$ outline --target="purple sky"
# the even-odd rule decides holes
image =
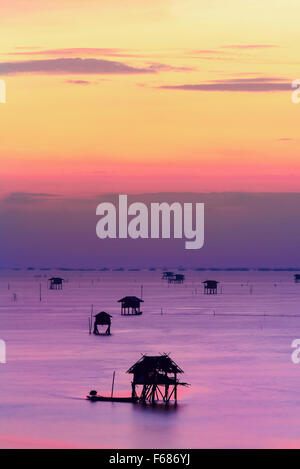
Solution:
[[[85,268],[118,267],[182,266],[189,267],[300,267],[300,194],[274,193],[262,194],[258,193],[162,194],[149,194],[129,196],[128,202],[140,201],[145,203],[154,202],[205,202],[205,244],[202,249],[193,251],[184,250],[184,240],[101,240],[96,237],[95,229],[98,218],[95,213],[96,207],[102,201],[117,201],[116,195],[100,195],[90,199],[65,199],[56,194],[13,193],[0,203],[0,267],[81,267]]]

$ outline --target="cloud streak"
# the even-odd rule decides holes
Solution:
[[[33,74],[139,74],[156,73],[156,69],[150,68],[152,67],[140,68],[135,67],[119,62],[99,59],[65,58],[41,60],[4,62],[0,63],[0,75]]]
[[[5,203],[12,204],[31,204],[47,200],[51,200],[60,197],[60,195],[58,194],[44,193],[39,193],[19,192],[13,192],[9,194],[3,199],[4,204]]]
[[[225,45],[218,47],[214,49],[196,49],[188,52],[191,54],[200,54],[198,55],[207,54],[231,54],[230,50],[244,50],[265,49],[269,49],[276,48],[279,46],[272,44],[245,44],[247,45],[239,44],[235,45]],[[228,51],[223,50],[228,48]]]
[[[83,80],[66,80],[65,83],[77,85],[89,85],[93,83],[91,81]]]
[[[280,47],[274,44],[237,44],[235,45],[225,45],[217,47],[213,49],[196,49],[188,51],[190,58],[198,58],[202,60],[219,61],[231,61],[244,60],[255,57],[259,51],[271,50]]]
[[[234,92],[270,92],[291,91],[291,82],[284,79],[269,77],[271,78],[266,77],[262,78],[233,79],[227,80],[216,80],[205,83],[195,84],[165,85],[158,87],[160,89],[194,91],[211,91]]]
[[[97,47],[87,48],[82,47],[80,48],[68,48],[54,49],[50,49],[42,50],[44,49],[34,50],[19,50],[15,52],[11,52],[7,55],[18,55],[25,56],[29,55],[31,56],[35,55],[56,56],[84,55],[102,56],[119,57],[139,57],[139,55],[130,53],[126,49],[112,48],[95,48]]]
[[[263,49],[276,48],[279,46],[272,44],[240,44],[236,45],[229,45],[223,46],[220,48],[227,49],[236,49],[240,50],[247,49]]]
[[[187,72],[196,71],[197,69],[196,67],[172,66],[167,64],[159,63],[150,63],[149,66],[150,69],[154,71],[168,71],[183,72]]]
[[[278,138],[277,141],[284,142],[291,142],[295,140],[294,138],[286,137],[281,137],[283,138]]]

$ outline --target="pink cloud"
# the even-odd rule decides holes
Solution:
[[[73,84],[78,85],[88,85],[93,83],[91,81],[83,80],[66,80],[65,83]]]
[[[15,52],[11,52],[6,55],[38,55],[57,56],[82,55],[104,56],[125,57],[138,57],[138,55],[130,53],[124,49],[114,48],[86,48],[83,47],[79,48],[72,48],[50,49],[45,50],[36,48],[29,48],[35,50],[24,50]],[[22,49],[21,47],[16,49]]]
[[[206,83],[194,84],[168,85],[157,87],[161,89],[177,90],[196,91],[211,91],[244,92],[268,92],[291,91],[291,81],[274,77],[264,77],[262,78],[249,78],[241,79],[219,80],[211,81]]]
[[[142,68],[131,66],[121,62],[90,58],[89,59],[75,58],[60,58],[56,59],[34,60],[25,61],[1,62],[0,64],[0,75],[6,75],[27,73],[34,74],[135,74],[156,73],[156,70],[150,67]]]
[[[220,48],[227,49],[262,49],[275,48],[279,47],[277,45],[269,44],[240,44],[236,45],[229,45],[223,46]]]

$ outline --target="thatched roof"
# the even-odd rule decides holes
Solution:
[[[111,315],[103,311],[101,312],[100,312],[93,316],[95,317],[99,319],[99,318],[103,318],[112,317]]]
[[[144,302],[144,300],[137,298],[139,297],[133,296],[127,296],[123,298],[122,297],[119,301],[118,299],[118,302],[135,302],[133,303],[140,302]]]
[[[151,356],[143,355],[140,360],[139,360],[126,372],[136,374],[142,374],[152,372],[179,373],[183,373],[183,370],[170,358],[168,354],[163,354],[158,356]]]

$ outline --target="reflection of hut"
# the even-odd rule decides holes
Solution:
[[[295,274],[294,277],[295,283],[300,283],[300,274]]]
[[[173,283],[182,284],[184,282],[185,276],[182,274],[177,274],[173,275],[174,276],[168,278],[168,283]]]
[[[203,282],[204,286],[204,293],[207,294],[217,294],[217,287],[219,282],[218,282],[214,280],[208,280]]]
[[[95,318],[94,324],[94,328],[93,332],[95,335],[99,335],[98,325],[101,326],[106,325],[108,326],[105,333],[106,335],[110,335],[111,319],[109,318],[113,317],[107,313],[103,311],[94,316]]]
[[[138,398],[140,402],[144,402],[148,401],[153,403],[161,397],[164,402],[168,404],[172,396],[176,403],[177,401],[177,389],[178,385],[188,385],[185,383],[180,383],[176,376],[183,373],[183,370],[166,354],[158,356],[149,356],[143,355],[141,359],[132,366],[127,372],[133,374],[132,389],[132,398]],[[143,386],[140,395],[137,394],[137,386]]]
[[[144,301],[143,300],[138,298],[135,296],[127,296],[117,301],[122,303],[121,304],[121,314],[124,315],[141,315],[142,313],[140,310],[140,303]]]
[[[49,279],[48,278],[49,285],[49,289],[52,290],[62,290],[62,286],[63,286],[64,279],[63,279],[59,277],[53,277]]]
[[[162,277],[162,279],[170,279],[168,278],[173,277],[174,273],[170,271],[164,271]]]

